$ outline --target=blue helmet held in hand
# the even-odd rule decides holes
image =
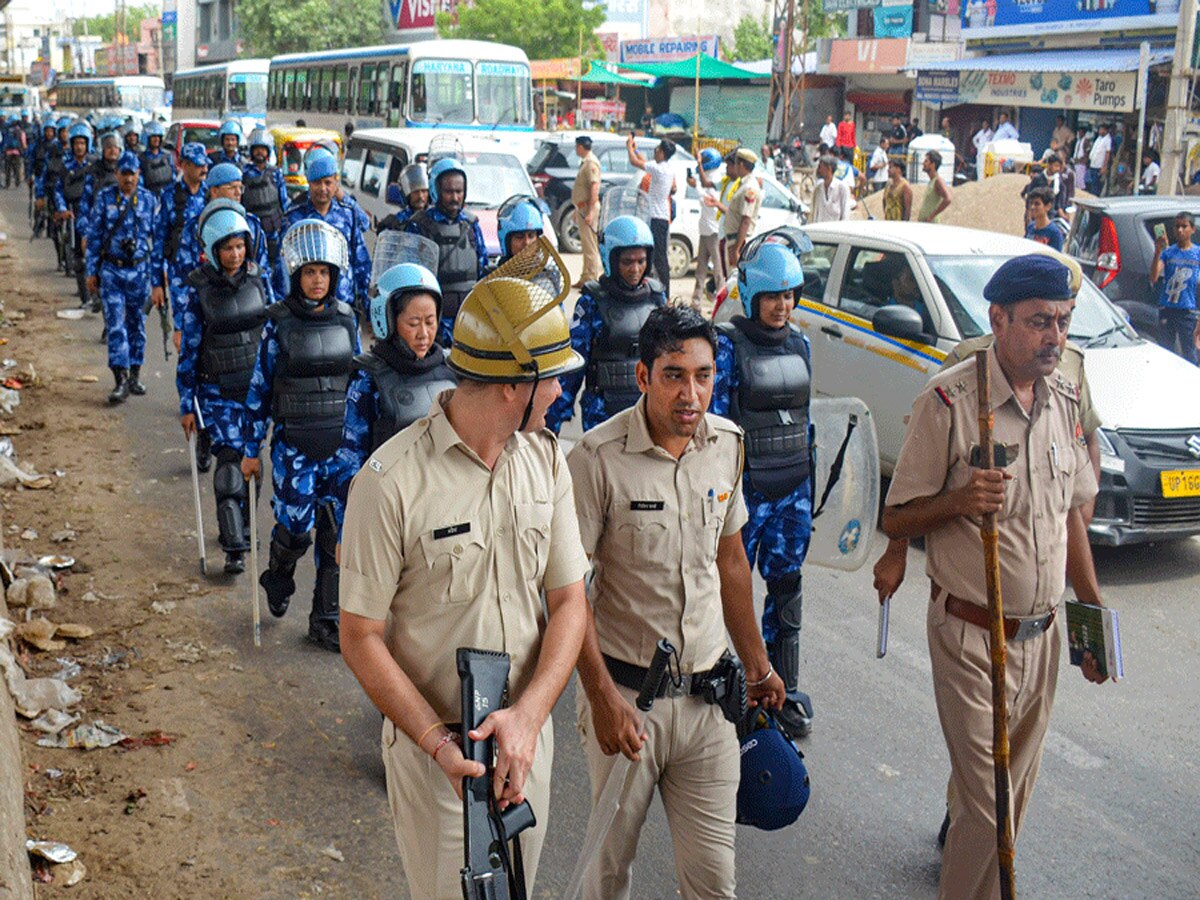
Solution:
[[[795,822],[806,806],[810,797],[810,779],[800,751],[768,714],[758,714],[756,721],[760,726],[740,739],[741,774],[737,795],[737,822],[768,831],[783,828]]]

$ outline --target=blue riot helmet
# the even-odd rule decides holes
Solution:
[[[162,123],[156,120],[151,120],[145,127],[143,134],[148,139],[155,136],[165,139],[165,129]]]
[[[264,147],[269,150],[273,148],[274,142],[270,134],[266,128],[260,126],[252,130],[248,140],[248,145],[250,149],[257,147]]]
[[[319,219],[303,219],[291,226],[285,233],[280,249],[291,283],[291,294],[309,308],[314,308],[324,302],[326,298],[314,299],[305,297],[300,289],[299,280],[300,271],[304,265],[311,263],[324,263],[332,269],[328,297],[336,296],[338,278],[349,266],[348,250],[346,240],[339,230]]]
[[[417,293],[428,293],[434,297],[439,321],[442,308],[442,296],[439,284],[433,273],[423,266],[411,263],[402,263],[388,269],[380,276],[370,303],[370,320],[373,333],[379,340],[387,340],[393,336],[400,302],[406,296]]]
[[[740,739],[741,773],[737,796],[736,822],[768,831],[780,829],[794,823],[807,805],[810,797],[810,780],[800,750],[779,728],[772,717],[765,713],[755,716],[755,722],[760,726]]]
[[[75,140],[81,138],[85,140],[87,145],[87,152],[91,152],[92,133],[91,129],[85,122],[80,122],[71,126],[68,131],[68,146],[73,148],[73,144]]]
[[[462,175],[464,182],[464,191],[467,183],[467,173],[458,160],[450,157],[445,157],[434,163],[429,172],[429,180],[430,202],[436,206],[439,199],[439,182],[442,177],[451,173],[457,173]]]
[[[612,278],[617,276],[617,254],[624,249],[634,247],[644,247],[647,252],[647,274],[649,270],[649,262],[654,244],[652,235],[648,226],[644,221],[632,216],[625,215],[614,218],[603,230],[599,239],[600,252],[605,275]]]
[[[543,230],[543,221],[541,212],[533,202],[526,197],[519,195],[508,199],[502,204],[497,214],[498,236],[502,257],[506,259],[513,255],[508,240],[511,235],[529,232],[535,232],[540,235]]]
[[[754,318],[754,302],[761,293],[771,293],[799,289],[803,284],[803,273],[799,259],[793,251],[784,245],[773,243],[762,243],[753,248],[753,252],[745,253],[738,265],[738,291],[746,318]]]
[[[226,119],[221,124],[218,131],[218,135],[223,138],[227,135],[234,135],[238,137],[240,142],[243,136],[242,128],[235,119]]]
[[[220,271],[221,266],[217,257],[218,245],[227,238],[240,234],[245,236],[248,259],[251,236],[250,227],[243,214],[227,205],[216,206],[209,204],[200,217],[199,238],[208,263]]]
[[[718,151],[713,148],[705,148],[701,151],[699,159],[701,168],[705,171],[711,171],[717,169],[723,162],[721,155]]]

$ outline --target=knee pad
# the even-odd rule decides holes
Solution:
[[[275,564],[277,560],[282,565],[290,565],[294,567],[295,563],[306,553],[312,542],[310,537],[307,533],[300,536],[294,535],[278,525],[272,531],[270,550],[272,563],[271,568],[279,568]]]
[[[802,611],[802,588],[801,575],[798,571],[779,580],[770,582],[768,586],[769,593],[774,599],[781,631],[799,631],[801,627]]]
[[[238,465],[230,460],[221,458],[221,454],[218,454],[218,463],[214,471],[214,493],[219,503],[226,499],[240,500],[247,491],[246,482]]]

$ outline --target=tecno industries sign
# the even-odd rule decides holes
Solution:
[[[920,101],[947,104],[976,103],[1003,106],[1054,108],[1124,113],[1133,111],[1137,105],[1136,73],[1064,73],[965,71],[923,71],[918,73],[916,97]]]

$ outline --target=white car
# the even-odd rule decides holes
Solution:
[[[1005,259],[1046,249],[1021,238],[966,228],[875,220],[816,224],[803,229],[814,245],[803,261],[805,281],[792,318],[811,341],[814,395],[831,397],[849,395],[861,397],[872,411],[878,435],[882,470],[890,474],[898,456],[913,399],[959,340],[988,332],[987,305],[981,292],[990,277]],[[1092,542],[1112,545],[1176,538],[1200,533],[1200,403],[1200,369],[1138,335],[1120,312],[1088,279],[1082,281],[1069,337],[1085,350],[1085,365],[1094,405],[1100,418],[1101,486],[1090,531]],[[720,303],[713,317],[723,321],[742,310],[734,289]],[[914,313],[909,295],[925,308]]]

